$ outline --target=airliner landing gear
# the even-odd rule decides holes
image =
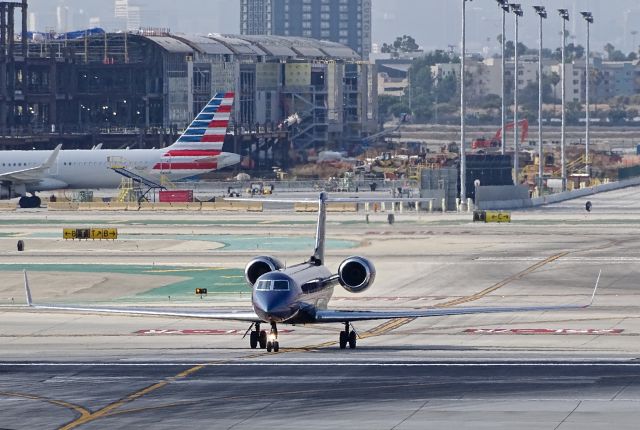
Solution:
[[[271,330],[266,343],[266,348],[267,352],[271,352],[273,349],[273,352],[278,352],[279,350],[279,344],[278,340],[277,326],[275,322],[271,322]]]
[[[41,199],[35,195],[29,196],[31,197],[24,196],[20,198],[18,203],[21,209],[22,208],[39,208],[41,204]]]
[[[340,349],[345,349],[348,343],[350,349],[355,349],[357,342],[357,335],[355,330],[351,330],[351,326],[349,322],[344,322],[345,330],[340,332],[339,343]]]
[[[250,347],[255,350],[259,344],[260,349],[265,349],[267,345],[267,336],[266,331],[260,329],[260,323],[255,323],[255,330],[251,331],[250,336]]]

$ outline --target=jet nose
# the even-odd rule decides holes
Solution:
[[[257,315],[266,320],[281,321],[286,320],[291,314],[287,301],[287,294],[268,292],[263,293],[258,293],[254,298],[254,307]]]

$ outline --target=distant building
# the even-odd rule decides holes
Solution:
[[[0,109],[6,116],[0,116],[0,132],[8,127],[40,127],[89,132],[98,128],[184,129],[216,92],[234,91],[237,95],[233,115],[234,125],[244,128],[267,124],[274,128],[283,127],[283,121],[294,114],[300,119],[288,129],[293,149],[300,153],[325,149],[351,150],[376,129],[377,105],[374,66],[360,60],[358,54],[346,46],[333,42],[294,37],[220,35],[198,36],[155,31],[141,32],[78,32],[65,38],[30,43],[28,56],[17,61],[11,83],[0,94]],[[51,80],[61,78],[58,85],[50,85]]]
[[[371,0],[241,0],[240,27],[242,34],[251,35],[266,35],[299,36],[336,42],[349,46],[364,59],[368,59],[371,49]]]
[[[395,59],[382,60],[382,59],[375,62],[376,66],[377,76],[378,96],[382,95],[400,97],[404,95],[405,91],[409,84],[408,72],[411,65],[411,60]]]

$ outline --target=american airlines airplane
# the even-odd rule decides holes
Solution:
[[[599,274],[589,303],[584,305],[533,306],[527,307],[462,307],[383,311],[369,310],[332,310],[327,308],[335,286],[339,285],[351,293],[360,293],[366,290],[373,284],[376,273],[374,265],[365,257],[353,256],[346,259],[339,265],[337,273],[333,274],[324,264],[326,209],[327,202],[362,202],[362,199],[348,198],[331,198],[323,191],[318,200],[319,206],[315,250],[307,261],[286,267],[277,259],[271,256],[260,256],[252,259],[245,267],[245,278],[252,291],[252,311],[233,310],[227,311],[211,311],[126,308],[112,308],[54,305],[37,305],[33,303],[26,271],[23,273],[27,305],[35,309],[68,311],[73,312],[163,316],[220,320],[228,320],[252,323],[247,331],[250,335],[250,347],[278,352],[279,346],[277,324],[297,324],[342,323],[344,327],[339,336],[339,347],[344,350],[348,344],[351,349],[356,348],[357,334],[350,323],[357,321],[403,318],[413,318],[471,314],[562,310],[587,308],[593,303],[600,278]],[[267,199],[271,202],[299,202],[302,200]],[[261,328],[261,324],[268,324],[271,328],[269,334]],[[403,199],[381,199],[390,202]]]
[[[23,208],[39,207],[42,201],[34,193],[61,189],[118,188],[123,176],[113,169],[119,169],[125,173],[130,173],[159,184],[162,176],[171,181],[194,176],[239,163],[241,158],[238,154],[221,152],[223,145],[234,99],[234,93],[219,93],[207,104],[177,141],[167,148],[159,149],[107,150],[96,148],[92,150],[61,150],[61,144],[54,151],[6,151],[0,153],[0,199],[9,199],[20,196],[19,206]]]

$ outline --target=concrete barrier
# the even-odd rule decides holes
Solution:
[[[557,203],[569,200],[583,197],[603,192],[612,191],[628,187],[640,185],[640,177],[635,178],[584,188],[547,195],[530,199],[522,199],[498,201],[492,201],[480,202],[481,209],[518,209],[541,206],[548,204]]]
[[[358,208],[358,203],[328,203],[326,207],[328,212],[357,212]],[[308,212],[312,213],[318,211],[318,204],[310,202],[309,203],[303,202],[293,204],[295,212]]]
[[[7,201],[5,202],[0,202],[0,211],[15,211],[17,208],[17,204],[13,202]]]
[[[47,207],[48,210],[53,211],[74,211],[78,210],[79,207],[79,203],[73,202],[50,202],[48,206]]]

